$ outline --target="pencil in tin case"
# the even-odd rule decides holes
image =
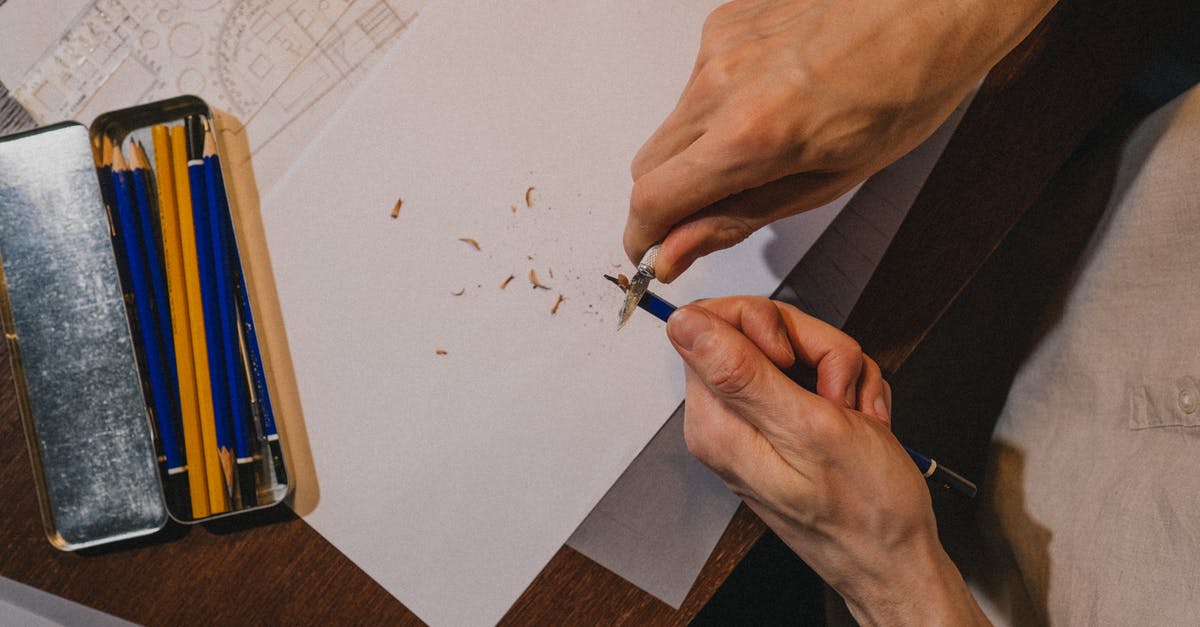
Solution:
[[[185,96],[100,114],[89,129],[68,122],[0,139],[0,315],[10,347],[19,403],[47,537],[59,549],[74,550],[154,533],[172,521],[195,522],[276,505],[291,491],[273,426],[264,357],[260,352],[236,239],[236,218],[229,205],[214,149],[207,169],[200,154],[189,173],[183,121],[214,120],[214,112],[199,98]],[[218,437],[211,394],[225,375],[208,376],[205,326],[196,245],[206,239],[228,271],[222,310],[226,320],[224,344],[229,350],[244,416],[239,456],[254,460],[245,469],[240,498],[232,499],[225,490],[238,482],[222,477],[217,441],[231,449],[232,434]],[[205,199],[199,207],[208,238],[198,238],[190,200],[194,190]],[[182,381],[167,381],[173,373],[197,384],[188,401],[190,419],[183,418]],[[191,376],[171,369],[187,358],[175,340],[186,340],[192,349]],[[163,492],[210,506],[192,509],[168,499]],[[136,162],[114,168],[121,145]],[[173,489],[184,468],[198,480]],[[220,195],[213,212],[205,191]],[[253,177],[242,176],[247,190],[253,190]]]

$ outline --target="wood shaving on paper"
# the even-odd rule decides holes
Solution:
[[[392,219],[398,219],[403,203],[403,199],[399,198],[396,202],[392,210],[390,215]]]
[[[454,296],[462,296],[465,292],[465,288],[461,288],[458,290],[450,293]]]
[[[528,208],[532,207],[532,194],[536,188],[529,186],[525,192],[524,197],[526,207]]]
[[[561,303],[565,300],[564,296],[560,293],[555,301],[550,311],[551,315],[555,315]]]
[[[500,289],[505,289],[508,285],[515,277],[515,276],[510,274],[500,285]]]
[[[533,288],[537,289],[538,288],[549,290],[550,288],[539,281],[535,269],[530,269],[528,274],[528,278]]]
[[[435,354],[440,356],[444,356],[448,354],[446,350],[442,349],[435,349]]]
[[[477,251],[481,250],[480,244],[476,240],[472,238],[466,237],[459,237],[458,241],[464,242],[473,247]]]

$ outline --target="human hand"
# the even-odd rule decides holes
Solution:
[[[666,329],[686,368],[685,436],[689,450],[727,483],[794,551],[844,597],[859,623],[967,624],[984,620],[958,573],[940,545],[926,483],[909,456],[890,432],[891,392],[878,367],[849,336],[791,306],[761,298],[737,297],[705,301],[678,309],[670,318]],[[817,395],[806,391],[783,374],[797,360],[817,370]]]
[[[1053,4],[1053,0],[735,0],[716,9],[705,22],[695,68],[675,108],[640,150],[631,166],[634,183],[624,238],[625,251],[635,264],[653,243],[663,241],[656,263],[656,278],[669,283],[701,256],[734,245],[774,220],[826,204],[925,140],[947,117],[988,69],[1027,34]]]

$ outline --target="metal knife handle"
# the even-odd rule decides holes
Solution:
[[[645,252],[637,267],[638,273],[651,278],[655,278],[655,263],[662,244],[656,243]]]

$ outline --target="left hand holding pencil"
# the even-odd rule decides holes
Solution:
[[[689,450],[712,469],[803,559],[842,596],[860,624],[970,624],[987,623],[939,541],[926,483],[890,430],[890,391],[877,366],[850,337],[786,304],[760,298],[738,297],[709,300],[680,308],[669,318],[667,333],[686,364],[685,436]],[[816,369],[818,395],[806,391],[781,372],[798,360]]]

